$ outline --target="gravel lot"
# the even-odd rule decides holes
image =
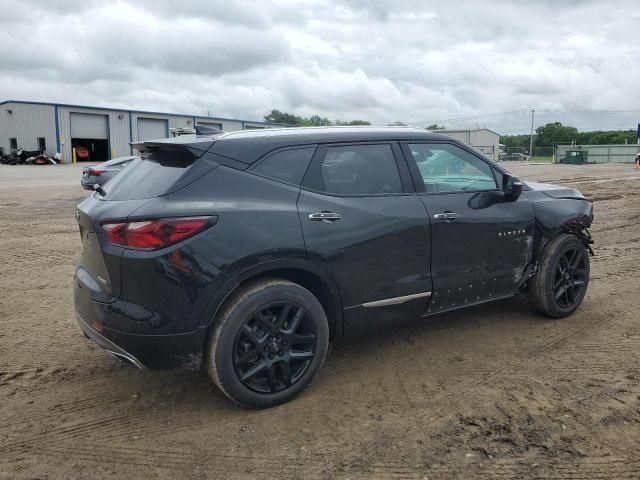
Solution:
[[[630,165],[584,166],[514,164],[510,169],[524,178],[573,185],[595,201],[596,219],[592,230],[596,243],[596,257],[592,259],[592,282],[582,308],[567,320],[553,321],[530,314],[524,299],[517,298],[414,322],[373,338],[335,343],[325,367],[311,387],[294,402],[266,411],[246,411],[235,406],[214,388],[203,372],[140,371],[117,361],[86,341],[74,321],[71,286],[75,261],[80,244],[72,207],[86,194],[79,186],[80,167],[0,167],[0,479],[149,478],[193,479],[216,478],[342,478],[404,478],[427,479],[472,478],[546,478],[563,479],[640,478],[640,173]]]

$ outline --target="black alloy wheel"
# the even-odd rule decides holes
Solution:
[[[582,291],[585,287],[587,273],[585,267],[585,250],[577,247],[572,247],[566,249],[560,256],[556,265],[552,287],[555,300],[559,307],[566,309],[573,307],[577,300],[582,300]]]
[[[301,393],[312,381],[322,366],[328,351],[330,335],[326,313],[322,305],[311,292],[298,284],[280,278],[266,278],[248,282],[232,295],[214,320],[214,326],[210,331],[205,353],[207,370],[213,381],[226,396],[240,405],[251,408],[268,408],[289,401]]]
[[[297,382],[304,375],[315,356],[317,340],[317,333],[313,322],[309,321],[309,314],[303,306],[289,301],[275,302],[260,308],[251,315],[244,323],[237,334],[233,350],[233,365],[240,382],[248,388],[259,393],[274,393],[287,389]]]
[[[540,259],[535,276],[529,281],[527,292],[531,306],[533,310],[546,316],[554,318],[563,318],[574,312],[580,305],[584,298],[588,287],[590,272],[590,257],[586,247],[582,240],[574,235],[564,233],[552,238],[545,247]]]

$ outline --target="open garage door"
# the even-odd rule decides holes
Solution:
[[[168,138],[168,121],[163,119],[145,118],[138,117],[137,121],[138,137],[139,141],[151,140],[155,139]]]
[[[76,151],[76,160],[81,161],[102,162],[109,159],[109,135],[108,116],[100,114],[74,113],[70,113],[71,145]]]

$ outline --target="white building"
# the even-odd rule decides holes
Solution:
[[[477,129],[443,129],[435,130],[434,132],[448,135],[480,151],[490,159],[497,161],[499,152],[499,134],[487,128],[479,128]]]
[[[9,100],[0,102],[0,145],[6,155],[12,148],[21,148],[25,150],[44,150],[49,156],[54,156],[57,151],[61,153],[66,164],[72,160],[72,147],[82,146],[90,150],[91,161],[100,161],[132,154],[133,150],[129,143],[135,141],[170,137],[170,128],[192,129],[197,125],[207,125],[226,131],[280,127],[284,125],[265,122],[202,116],[73,105]]]

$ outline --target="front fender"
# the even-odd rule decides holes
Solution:
[[[549,240],[562,232],[579,232],[590,227],[593,220],[593,206],[592,202],[586,199],[578,198],[551,198],[547,201],[532,202],[532,207],[534,215],[536,227],[536,233],[534,237],[534,258],[539,259],[541,254]]]

